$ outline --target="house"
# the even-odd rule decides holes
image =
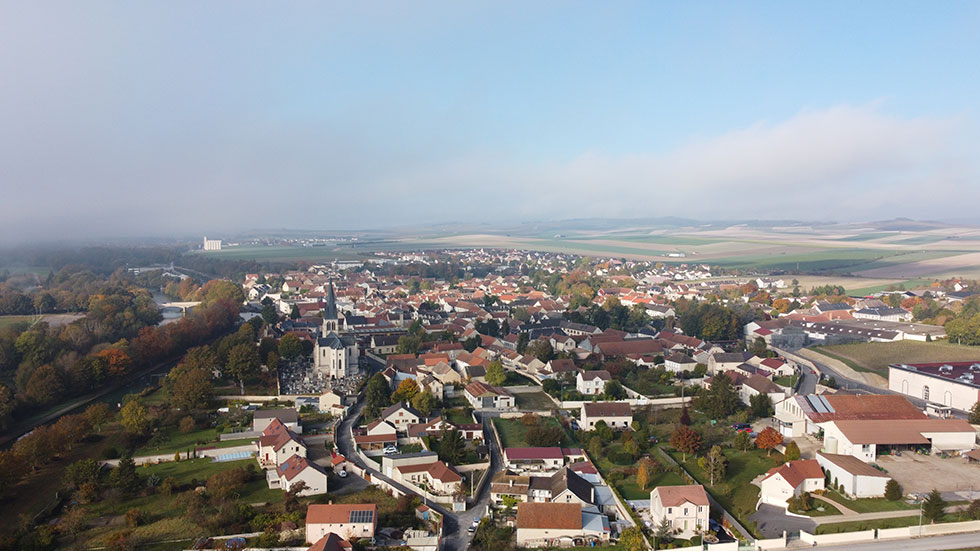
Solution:
[[[664,365],[666,370],[673,373],[679,373],[685,371],[694,371],[697,365],[697,361],[687,355],[680,352],[673,352],[664,358]]]
[[[912,321],[912,313],[902,308],[892,307],[874,307],[872,308],[865,308],[858,310],[853,313],[854,317],[860,319],[868,319],[881,321],[902,322]]]
[[[515,407],[516,403],[514,396],[508,391],[500,387],[490,385],[480,382],[472,382],[465,387],[464,394],[466,398],[474,409],[511,409]]]
[[[586,512],[577,503],[518,503],[516,539],[518,547],[556,547],[560,545],[569,546],[576,542],[583,545],[608,542],[610,534],[608,518],[601,514]]]
[[[387,421],[399,432],[407,431],[408,427],[415,424],[418,424],[423,417],[421,413],[408,404],[400,401],[382,411],[379,416],[379,420]]]
[[[374,537],[377,524],[377,504],[312,504],[308,506],[306,517],[306,542],[318,541],[332,532],[348,540],[354,540]]]
[[[605,370],[595,370],[591,371],[579,371],[576,375],[576,390],[583,395],[597,395],[602,394],[605,390],[605,385],[612,380],[609,372]]]
[[[277,419],[287,428],[297,433],[302,433],[302,429],[300,425],[298,411],[291,408],[283,409],[256,410],[253,415],[252,432],[263,432],[273,421]]]
[[[890,420],[849,420],[831,421],[825,425],[824,451],[833,454],[851,455],[865,462],[874,462],[882,451],[927,449],[933,452],[953,452],[964,453],[973,450],[976,446],[977,431],[963,419],[942,419],[926,418],[926,419],[894,421]]]
[[[748,352],[737,352],[727,353],[723,352],[714,354],[709,357],[707,367],[710,374],[714,375],[726,371],[739,368],[740,365],[750,360],[754,355]]]
[[[353,548],[350,542],[331,532],[325,536],[316,541],[307,551],[349,551]]]
[[[575,449],[552,447],[529,447],[525,448],[504,448],[504,467],[519,472],[533,471],[538,472],[557,472],[568,461],[584,459],[584,455],[580,449]]]
[[[343,403],[343,396],[342,396],[334,390],[329,390],[320,396],[318,400],[318,408],[320,412],[332,413],[342,416],[346,413],[346,408]]]
[[[805,492],[811,492],[824,489],[824,474],[818,461],[813,459],[807,459],[788,462],[778,467],[770,469],[760,483],[760,503],[764,503],[788,508],[788,500]]]
[[[816,459],[834,485],[843,487],[843,492],[848,496],[855,498],[871,498],[884,496],[886,483],[891,479],[888,475],[855,457],[850,455],[841,455],[818,451],[816,455]]]
[[[257,458],[260,465],[265,468],[274,468],[281,464],[294,455],[306,456],[307,448],[299,436],[276,419],[274,419],[263,432],[256,443],[257,451]]]
[[[287,491],[300,482],[305,483],[306,488],[298,493],[302,496],[315,495],[327,493],[327,486],[328,476],[326,471],[318,465],[309,461],[305,457],[294,455],[274,469],[267,471],[267,481],[270,488],[279,488]]]
[[[497,473],[491,481],[490,488],[490,492],[491,500],[496,504],[502,504],[504,496],[508,496],[513,498],[520,502],[527,501],[529,496],[531,476],[517,474],[509,470],[504,470]]]
[[[618,430],[629,430],[632,423],[632,411],[629,402],[589,402],[583,404],[581,408],[581,429],[587,431],[594,430],[596,422],[604,421],[608,427]]]
[[[459,490],[462,482],[462,477],[451,467],[439,460],[429,463],[398,466],[394,468],[394,480],[402,482],[406,482],[421,486],[427,487],[432,493],[446,495],[453,495]]]
[[[682,538],[690,537],[700,530],[708,529],[710,502],[702,485],[681,485],[679,486],[658,486],[651,491],[650,516],[654,526],[658,526],[666,519],[674,531],[680,533]]]
[[[529,485],[528,501],[537,502],[544,502],[577,503],[583,506],[594,505],[596,501],[595,490],[593,485],[582,477],[567,467],[564,467],[551,476],[531,476]]]

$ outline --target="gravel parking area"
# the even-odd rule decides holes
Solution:
[[[961,490],[980,490],[980,464],[970,464],[965,457],[943,458],[932,455],[920,455],[905,452],[902,456],[880,456],[876,463],[886,470],[902,487],[905,493],[928,493],[934,488],[944,492],[951,492]]]

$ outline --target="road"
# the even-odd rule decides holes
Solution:
[[[466,529],[474,520],[483,517],[489,503],[490,485],[486,484],[478,495],[476,501],[464,512],[454,513],[437,504],[426,503],[444,516],[444,532],[442,549],[446,551],[463,551],[469,546],[472,536]],[[414,493],[409,489],[385,476],[376,470],[367,467],[355,453],[352,434],[353,422],[360,414],[364,406],[363,397],[351,410],[349,414],[341,423],[337,431],[337,446],[341,453],[350,461],[369,472],[372,478],[378,478],[407,493]],[[493,438],[485,438],[491,452],[491,464],[489,473],[497,472],[502,464],[500,453]],[[478,419],[484,426],[485,437],[488,430],[487,422],[488,416],[478,414]]]

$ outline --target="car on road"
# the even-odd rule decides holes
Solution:
[[[735,423],[730,427],[737,432],[751,432],[751,426],[747,423]]]
[[[471,524],[467,529],[468,533],[474,533],[477,529],[478,528],[480,523],[480,519],[474,519],[474,520]]]
[[[398,454],[398,448],[395,446],[385,446],[383,449],[383,453],[386,454]]]
[[[346,478],[347,476],[347,471],[345,470],[341,470],[338,474],[339,477],[342,478]]]

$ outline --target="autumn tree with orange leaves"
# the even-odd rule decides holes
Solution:
[[[762,431],[760,432],[756,438],[756,445],[758,448],[767,450],[767,455],[770,455],[772,450],[783,443],[783,438],[781,434],[772,427],[767,427]]]

